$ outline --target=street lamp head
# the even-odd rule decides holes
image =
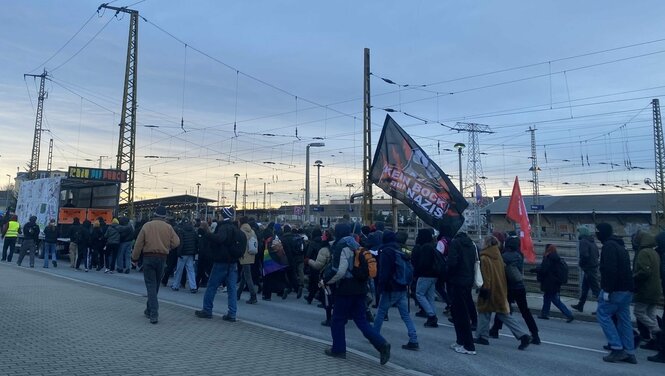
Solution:
[[[310,143],[306,146],[311,147],[324,147],[325,145],[325,143],[321,142],[313,142],[315,143]]]
[[[240,174],[236,173],[235,175],[234,173],[234,177],[237,179],[239,176],[240,178]]]
[[[196,183],[197,187],[200,187],[201,183]]]
[[[463,143],[456,143],[455,145],[454,143],[454,148],[456,148],[456,149],[460,150],[465,148],[465,144]]]
[[[324,167],[323,164],[324,163],[320,160],[316,160],[314,163],[315,166],[318,167]]]

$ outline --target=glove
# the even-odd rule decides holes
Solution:
[[[602,297],[604,301],[608,301],[609,303],[610,297],[610,293],[606,292],[603,292],[602,295]]]

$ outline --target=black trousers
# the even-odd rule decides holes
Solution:
[[[285,269],[268,274],[264,277],[264,281],[262,293],[263,297],[270,300],[272,293],[282,294],[288,286]]]
[[[471,287],[454,286],[450,285],[449,290],[451,296],[452,304],[451,310],[456,336],[456,344],[463,346],[466,350],[475,351],[475,347],[471,327],[471,318],[467,301],[469,300],[473,301],[471,293]],[[474,306],[473,312],[477,318],[477,314]]]
[[[579,302],[579,306],[583,307],[587,299],[589,290],[591,290],[594,296],[598,297],[600,291],[599,282],[599,273],[597,269],[591,269],[583,272],[583,276],[580,294]]]
[[[528,307],[525,289],[521,289],[517,290],[508,290],[508,301],[511,303],[516,303],[523,318],[532,336],[538,335],[538,328],[536,323]],[[497,332],[502,328],[503,324],[501,320],[495,315],[494,323],[490,331]]]
[[[178,256],[176,250],[170,250],[170,251],[167,257],[165,269],[164,267],[163,272],[163,276],[161,280],[163,285],[167,285],[170,277],[176,269],[177,265]]]
[[[196,267],[196,280],[197,286],[202,287],[206,286],[212,269],[212,261],[209,257],[199,254],[199,256]]]

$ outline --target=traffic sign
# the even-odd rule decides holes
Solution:
[[[324,212],[324,207],[322,206],[314,206],[313,208],[312,206],[312,211],[315,212]]]
[[[531,210],[538,211],[540,211],[544,210],[544,205],[531,205]]]

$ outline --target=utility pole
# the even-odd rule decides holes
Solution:
[[[47,71],[44,69],[43,73],[39,75],[29,74],[24,74],[24,78],[27,77],[40,78],[40,83],[37,106],[33,143],[31,158],[29,167],[28,178],[31,180],[36,178],[39,165],[41,141],[42,125],[44,101],[48,96],[44,88],[47,75]]]
[[[536,217],[536,234],[538,242],[542,241],[541,236],[540,211],[539,186],[539,182],[538,177],[540,169],[537,162],[537,155],[535,134],[536,128],[531,128],[527,131],[531,133],[531,153],[532,165],[530,169],[528,169],[532,172],[533,196],[533,203],[536,207],[535,211]]]
[[[372,183],[369,176],[370,172],[372,155],[371,152],[371,107],[370,84],[370,52],[369,48],[364,48],[364,89],[363,96],[364,100],[363,107],[363,132],[364,136],[363,145],[363,183],[362,220],[367,226],[373,221],[373,204]]]
[[[473,123],[458,122],[453,130],[469,133],[468,144],[469,150],[467,154],[467,166],[465,182],[467,187],[470,187],[475,193],[474,214],[479,240],[482,236],[482,232],[480,222],[480,211],[482,203],[481,199],[486,189],[480,155],[479,134],[484,133],[488,134],[495,133],[490,130],[488,125]],[[460,187],[460,190],[464,195],[465,187]]]
[[[49,149],[47,163],[47,170],[49,174],[49,178],[50,176],[51,178],[50,173],[52,171],[52,167],[53,147],[53,141],[52,137],[49,141]]]
[[[119,126],[119,133],[117,159],[116,168],[127,172],[127,185],[120,193],[120,203],[127,204],[129,218],[134,218],[134,201],[135,141],[136,132],[137,88],[138,46],[138,36],[139,12],[125,7],[116,7],[110,6],[105,3],[99,6],[98,10],[104,8],[116,11],[116,15],[121,12],[130,15],[125,75],[121,116],[121,120]]]
[[[246,200],[247,196],[246,191],[246,184],[247,180],[245,178],[243,186],[243,216],[247,215],[246,214]]]
[[[659,99],[652,99],[653,115],[653,127],[654,139],[655,161],[655,189],[657,198],[656,217],[657,227],[662,228],[665,224],[662,217],[665,216],[665,189],[664,184],[665,176],[665,166],[664,157],[665,155],[661,117],[660,110]]]

